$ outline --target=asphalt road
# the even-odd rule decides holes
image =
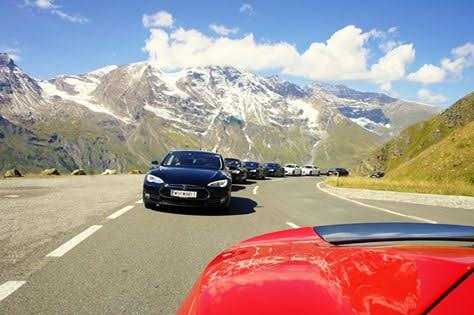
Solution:
[[[34,313],[59,314],[84,313],[170,314],[174,313],[197,278],[208,262],[223,249],[253,236],[272,231],[304,226],[364,222],[421,222],[417,218],[439,222],[474,225],[473,210],[454,209],[411,205],[393,202],[367,201],[369,207],[333,196],[319,190],[316,185],[322,180],[317,178],[298,177],[260,181],[251,181],[246,185],[235,185],[230,215],[218,215],[212,212],[172,211],[157,211],[145,209],[141,203],[137,203],[139,195],[102,215],[92,218],[85,223],[55,238],[43,246],[36,249],[34,258],[25,259],[16,270],[8,273],[9,279],[0,279],[0,314],[30,314]],[[21,270],[32,263],[39,265],[36,271],[24,278]],[[20,287],[2,300],[2,283],[8,281],[25,281],[25,283],[13,282],[3,286],[4,295],[12,287]],[[78,243],[75,247],[69,246],[74,240]]]

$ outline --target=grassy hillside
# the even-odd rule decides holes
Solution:
[[[415,124],[407,128],[398,136],[374,152],[370,158],[361,162],[358,169],[360,175],[366,175],[375,170],[381,170],[388,173],[383,179],[370,179],[366,177],[354,177],[340,180],[340,186],[345,187],[430,193],[462,195],[474,196],[474,92],[458,101],[433,119]],[[334,184],[332,179],[327,183]]]
[[[361,162],[358,168],[359,174],[366,175],[375,170],[382,170],[388,172],[392,171],[398,168],[402,165],[417,158],[423,152],[424,152],[432,146],[439,143],[448,137],[453,132],[467,125],[474,120],[474,92],[458,101],[433,119],[415,124],[407,128],[399,135],[371,154],[369,158]],[[473,153],[473,148],[464,148],[461,152]],[[449,146],[449,142],[446,142],[443,149],[446,150]],[[427,164],[428,172],[435,171]],[[399,168],[398,173],[403,172]],[[464,129],[461,133],[466,131],[468,129]],[[420,165],[416,163],[412,165]],[[405,164],[407,166],[412,164]],[[410,172],[415,170],[408,170]]]
[[[345,167],[350,169],[356,166],[361,159],[366,156],[382,143],[381,139],[377,134],[359,127],[358,125],[344,119],[328,130],[330,132],[329,136],[316,146],[315,153],[314,163],[320,167],[324,168],[339,167]]]

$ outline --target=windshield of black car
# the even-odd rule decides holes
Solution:
[[[259,163],[253,162],[246,162],[245,165],[246,167],[251,168],[257,168],[259,167]]]
[[[309,169],[313,168],[313,166],[306,165],[305,167],[304,165],[304,168]]]
[[[225,162],[228,167],[241,167],[241,162],[239,160],[235,159],[225,159]]]
[[[180,167],[200,168],[209,169],[222,169],[222,164],[221,157],[217,154],[208,153],[200,152],[184,152],[173,152],[167,155],[163,161],[161,166]]]
[[[272,163],[268,163],[264,165],[265,167],[270,168],[278,168],[279,165],[277,164]]]

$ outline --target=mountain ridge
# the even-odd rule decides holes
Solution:
[[[35,80],[19,69],[7,55],[0,54],[3,61],[0,65],[0,116],[14,124],[27,128],[37,139],[49,139],[56,134],[56,141],[44,145],[42,153],[48,155],[48,160],[57,161],[57,152],[64,152],[68,158],[59,167],[66,170],[79,166],[89,170],[112,168],[123,170],[134,167],[145,168],[149,160],[158,158],[170,149],[185,148],[216,150],[224,154],[251,159],[306,162],[329,166],[336,161],[339,145],[334,143],[331,153],[320,152],[318,144],[324,143],[336,129],[341,135],[347,129],[362,139],[371,139],[359,143],[361,150],[352,151],[350,155],[357,157],[401,129],[405,121],[391,125],[391,118],[418,110],[423,118],[432,116],[436,110],[430,107],[397,100],[390,102],[379,93],[361,92],[344,87],[352,92],[345,92],[347,99],[322,91],[315,92],[275,77],[265,78],[242,69],[216,66],[188,68],[175,72],[167,73],[147,62],[141,62],[119,66],[107,66],[84,74],[59,76],[47,81]],[[34,155],[35,167],[23,166],[33,172],[49,165]],[[398,108],[394,110],[395,114],[385,111],[398,102]],[[313,161],[322,154],[330,157],[324,161]],[[3,169],[16,166],[11,163],[3,163]],[[25,150],[23,145],[16,149],[18,154]],[[338,126],[328,132],[327,126]],[[348,144],[341,143],[341,149]],[[378,100],[370,103],[366,100]]]

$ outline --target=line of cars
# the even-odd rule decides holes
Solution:
[[[216,152],[196,151],[172,151],[167,154],[161,163],[157,161],[152,161],[152,169],[146,174],[143,189],[143,200],[146,208],[154,208],[161,205],[207,208],[217,208],[225,212],[229,211],[231,198],[231,184],[245,183],[248,178],[263,179],[268,176],[278,177],[291,176],[319,176],[321,173],[318,167],[309,164],[301,167],[293,163],[283,165],[273,162],[263,164],[253,161],[242,161],[236,158],[225,158]],[[337,169],[340,175],[341,169]]]

